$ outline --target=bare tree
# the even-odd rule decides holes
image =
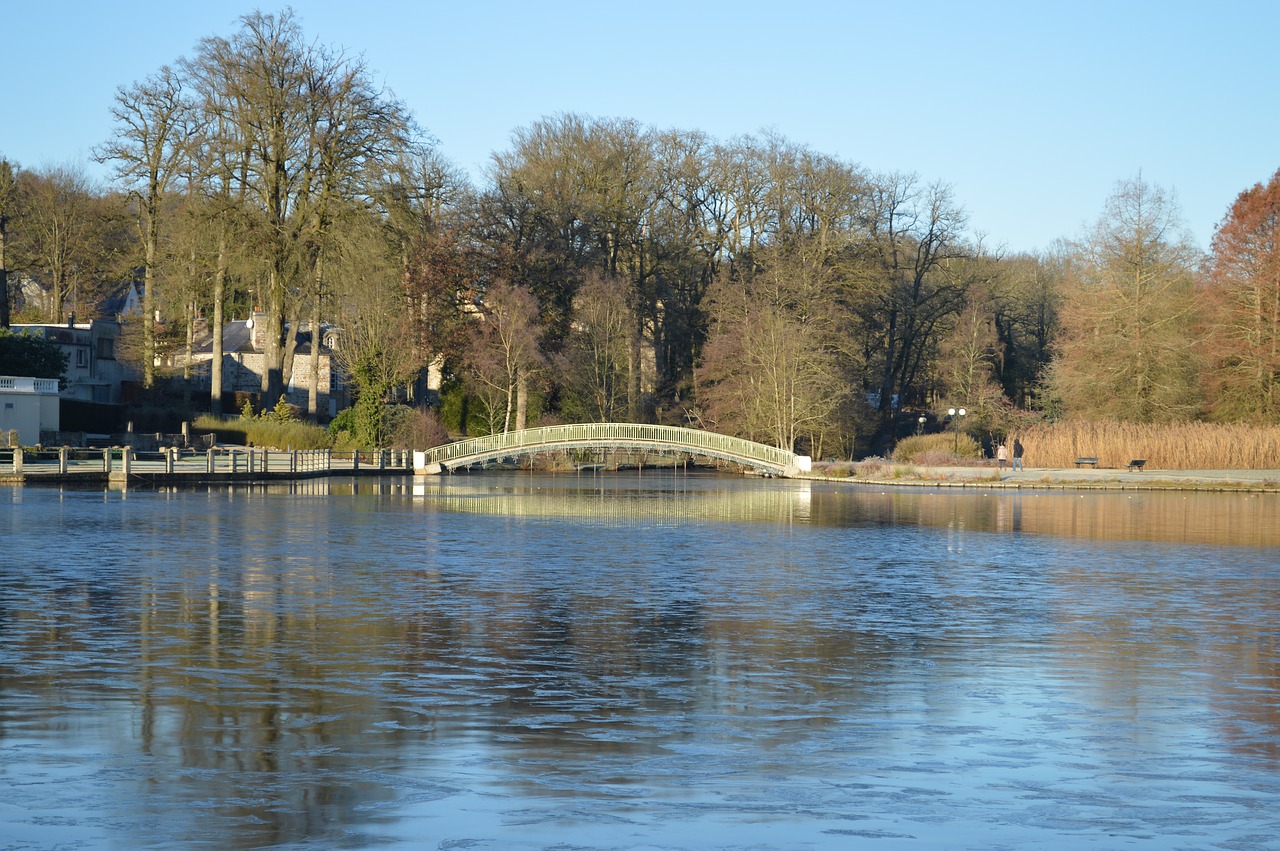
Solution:
[[[943,387],[949,404],[968,410],[966,426],[970,431],[997,430],[998,415],[1003,409],[1004,395],[996,379],[1003,355],[988,294],[983,288],[975,287],[970,292],[965,307],[957,316],[951,332],[942,340],[939,360]]]
[[[1198,414],[1198,353],[1193,331],[1193,272],[1201,257],[1181,225],[1176,200],[1169,194],[1139,177],[1119,183],[1095,229],[1076,246],[1061,316],[1062,325],[1049,382],[1068,413],[1085,418],[1151,422],[1183,421]]]
[[[626,412],[630,317],[627,301],[627,285],[619,279],[590,274],[577,294],[574,305],[575,321],[564,351],[558,359],[562,379],[582,416],[592,421],[608,422],[620,419]]]
[[[377,184],[377,173],[408,146],[415,131],[402,105],[372,83],[364,62],[306,43],[292,11],[274,15],[256,12],[241,18],[241,30],[230,39],[210,38],[202,41],[196,58],[188,65],[200,95],[199,106],[206,124],[222,137],[209,141],[214,147],[246,153],[232,177],[243,186],[245,202],[252,204],[258,219],[258,242],[267,260],[267,280],[262,297],[267,327],[263,393],[268,405],[282,394],[296,335],[284,336],[286,319],[309,303],[313,322],[325,295],[323,252],[341,208],[367,200]]]
[[[491,431],[510,431],[513,427],[522,428],[524,424],[517,422],[518,396],[522,387],[542,369],[545,359],[538,342],[539,335],[537,301],[527,289],[498,281],[490,284],[479,307],[480,319],[474,324],[468,361],[472,386],[486,407]]]
[[[334,356],[340,369],[355,386],[358,439],[371,446],[384,446],[389,435],[386,408],[395,388],[411,380],[425,362],[412,330],[415,322],[401,285],[401,268],[393,255],[388,254],[368,217],[356,218],[346,230],[339,250],[335,250],[332,276],[335,286],[333,298],[342,323],[334,344]],[[311,325],[311,350],[317,353],[323,342],[321,325]]]
[[[15,210],[17,201],[17,168],[8,160],[0,156],[0,329],[9,328],[11,319],[11,306],[8,281],[8,224]]]
[[[104,271],[112,259],[104,200],[83,169],[69,166],[56,166],[47,169],[25,170],[20,174],[19,189],[23,223],[22,242],[29,267],[44,279],[47,289],[45,311],[48,321],[60,323],[66,320],[66,307],[83,311],[96,306]]]
[[[154,382],[155,358],[155,322],[159,300],[158,274],[161,220],[161,205],[170,187],[187,165],[192,105],[184,98],[184,81],[174,70],[166,66],[147,81],[118,89],[112,113],[117,128],[112,140],[98,149],[96,156],[100,162],[114,162],[117,181],[123,186],[134,203],[137,226],[143,252],[144,287],[142,310],[147,319],[144,323],[143,384],[149,388]]]
[[[806,276],[804,263],[779,256],[747,281],[727,275],[715,284],[710,295],[712,326],[695,379],[700,417],[717,429],[794,451],[802,437],[814,445],[839,425],[832,420],[849,400],[849,384],[842,374],[840,349],[836,340],[837,310],[829,300],[812,298],[819,289]]]

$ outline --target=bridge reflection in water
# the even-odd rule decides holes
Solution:
[[[833,527],[900,526],[944,528],[960,544],[971,534],[1037,535],[1061,538],[1280,548],[1280,494],[1218,492],[1021,490],[1017,492],[876,486],[797,479],[756,479],[704,473],[685,474],[670,470],[646,470],[642,473],[537,474],[502,472],[457,476],[390,476],[366,479],[321,479],[254,484],[165,487],[157,491],[175,494],[202,491],[227,502],[285,497],[349,497],[387,502],[384,507],[449,513],[574,520],[611,525],[680,525],[708,521],[722,522],[799,523]]]
[[[433,509],[457,513],[535,518],[584,520],[612,525],[629,525],[637,523],[732,522],[808,522],[812,483],[805,481],[754,482],[744,488],[740,479],[664,474],[635,475],[606,473],[602,474],[521,477],[498,474],[462,479],[417,478],[412,485],[413,496],[425,498]]]

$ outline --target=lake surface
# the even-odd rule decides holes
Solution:
[[[802,849],[811,848],[1280,848],[1280,498],[1273,494],[917,490],[648,472],[597,476],[484,475],[125,493],[26,486],[0,492],[0,848],[78,848]]]

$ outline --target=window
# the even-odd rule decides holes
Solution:
[[[81,368],[88,367],[88,349],[79,346],[76,351],[76,366]]]
[[[114,338],[102,337],[97,339],[98,357],[101,359],[114,359]]]

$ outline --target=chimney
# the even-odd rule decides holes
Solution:
[[[250,319],[251,339],[252,345],[255,350],[261,352],[265,352],[266,348],[267,332],[267,317],[265,313],[259,310],[255,310],[252,314]]]

